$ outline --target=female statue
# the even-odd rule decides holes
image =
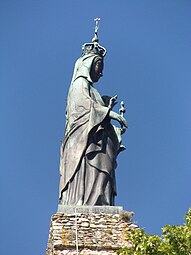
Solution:
[[[114,104],[114,98],[109,99],[109,105],[100,95],[93,85],[93,83],[97,82],[102,75],[104,54],[103,49],[98,43],[98,39],[94,37],[93,43],[89,44],[84,50],[83,55],[77,61],[75,65],[74,72],[68,95],[66,113],[66,127],[64,140],[61,146],[60,165],[60,191],[59,196],[60,204],[67,205],[114,205],[114,198],[116,194],[115,173],[117,155],[120,151],[121,135],[123,128],[116,128],[110,123],[112,118],[116,120],[121,124],[121,127],[127,127],[127,123],[124,117],[111,110]]]

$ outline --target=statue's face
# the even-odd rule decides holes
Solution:
[[[103,67],[103,60],[99,59],[95,60],[97,59],[95,59],[92,64],[90,75],[93,82],[97,82],[102,75]]]

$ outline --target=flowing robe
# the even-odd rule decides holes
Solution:
[[[64,141],[61,146],[60,165],[60,193],[59,195],[60,203],[66,205],[114,205],[114,197],[116,194],[115,173],[117,152],[119,148],[119,141],[113,126],[111,125],[109,115],[109,108],[105,106],[103,101],[100,95],[91,82],[84,76],[78,76],[71,84],[68,96],[66,115],[66,128]]]

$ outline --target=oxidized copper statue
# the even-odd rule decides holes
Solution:
[[[83,45],[83,50],[82,55],[76,62],[67,100],[66,119],[66,127],[64,140],[61,145],[60,168],[60,186],[59,203],[65,205],[114,205],[114,198],[116,194],[115,173],[117,154],[125,148],[121,144],[121,134],[124,133],[127,123],[123,116],[111,110],[115,104],[116,97],[110,97],[106,96],[102,98],[98,92],[94,87],[93,83],[97,82],[102,75],[104,57],[106,54],[106,49],[98,44],[98,38],[97,34],[98,28],[98,19],[96,19],[95,35],[91,43],[87,43]],[[116,119],[121,125],[120,129],[111,124],[111,119]]]

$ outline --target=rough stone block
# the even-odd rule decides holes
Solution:
[[[107,210],[107,213],[104,213],[105,209],[101,210],[101,213],[98,212],[100,208],[93,209],[87,208],[83,208],[80,214],[80,210],[74,213],[71,213],[73,209],[69,208],[63,213],[60,212],[52,216],[48,242],[46,255],[72,255],[76,254],[83,255],[110,255],[117,254],[117,252],[121,247],[131,245],[131,244],[127,239],[127,234],[129,230],[138,226],[132,224],[128,218],[123,216],[131,215],[131,213],[126,212],[126,214],[118,207],[117,211],[122,213],[112,213],[117,209],[115,208]]]

